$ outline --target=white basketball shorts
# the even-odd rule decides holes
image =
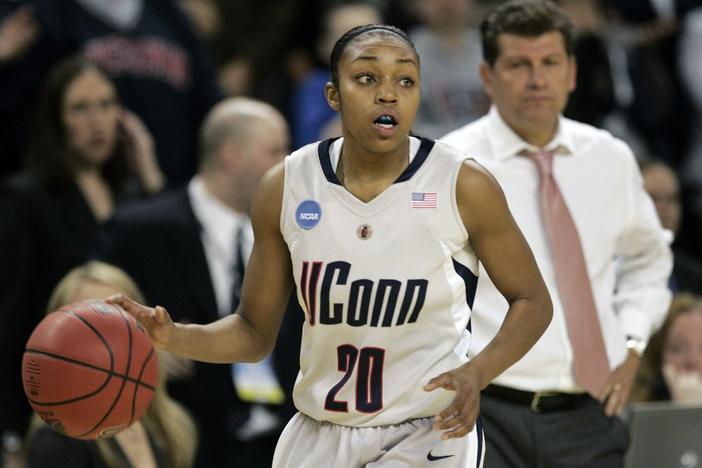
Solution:
[[[397,467],[482,468],[485,449],[485,440],[479,418],[473,431],[461,438],[441,439],[442,431],[432,429],[433,418],[419,418],[395,425],[357,428],[318,421],[298,412],[286,426],[277,444],[272,468],[393,468]]]

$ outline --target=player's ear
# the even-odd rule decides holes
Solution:
[[[338,112],[340,109],[340,98],[338,90],[336,86],[331,82],[327,82],[325,86],[325,91],[324,89],[326,99],[329,105],[333,110]]]

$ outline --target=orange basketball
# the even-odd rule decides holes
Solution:
[[[148,407],[158,384],[158,359],[149,337],[138,322],[120,308],[101,301],[84,301],[65,306],[46,316],[37,326],[28,340],[22,363],[22,375],[24,390],[30,404],[40,417],[57,431],[72,437],[83,439],[94,439],[111,436],[137,421]]]

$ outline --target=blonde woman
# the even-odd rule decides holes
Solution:
[[[192,465],[196,448],[196,430],[190,415],[167,394],[163,380],[164,374],[162,371],[161,384],[157,388],[151,404],[141,420],[111,438],[95,441],[87,441],[69,438],[48,427],[35,415],[29,432],[27,450],[27,468],[71,467],[76,468],[188,468]],[[122,270],[106,263],[91,261],[70,271],[58,284],[53,291],[48,306],[49,313],[68,303],[89,299],[101,299],[116,293],[123,293],[132,297],[143,298],[134,281]]]

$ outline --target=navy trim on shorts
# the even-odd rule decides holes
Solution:
[[[435,141],[422,137],[415,137],[422,141],[416,155],[411,162],[403,172],[393,183],[405,182],[411,178],[422,165],[435,145]],[[325,140],[319,143],[318,148],[318,155],[323,172],[328,182],[338,185],[342,185],[338,179],[332,166],[329,150],[334,141],[339,137]]]
[[[481,468],[481,463],[483,447],[482,448],[483,442],[483,431],[482,422],[480,416],[477,417],[476,423],[478,447],[477,448],[477,453],[476,468]]]

